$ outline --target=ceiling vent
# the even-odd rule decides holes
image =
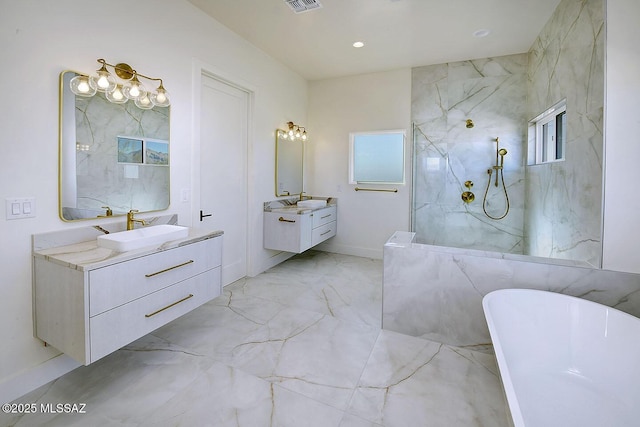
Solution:
[[[301,13],[309,11],[315,9],[321,8],[323,6],[316,0],[284,0],[295,13]]]

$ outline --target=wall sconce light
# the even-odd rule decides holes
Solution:
[[[79,75],[70,80],[70,88],[75,95],[87,97],[94,96],[98,91],[104,92],[107,99],[113,103],[124,104],[131,98],[140,109],[150,109],[155,106],[166,107],[170,105],[169,95],[163,85],[162,79],[147,76],[139,73],[126,63],[110,64],[103,59],[97,59],[98,63],[102,64],[101,68],[97,70],[95,76]],[[157,89],[153,92],[148,92],[138,77],[159,82]],[[111,67],[117,76],[122,82],[118,81],[109,71],[107,67]]]
[[[305,128],[296,124],[292,122],[287,122],[288,130],[278,130],[278,136],[284,139],[299,140],[306,141],[308,137]]]

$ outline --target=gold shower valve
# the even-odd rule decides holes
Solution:
[[[462,193],[461,197],[463,201],[464,202],[468,204],[474,201],[475,200],[475,196],[472,192],[468,191],[466,191]]]
[[[474,201],[475,197],[475,196],[471,191],[466,191],[462,193],[461,197],[464,202],[468,204]],[[465,181],[464,186],[469,190],[473,187],[473,182],[469,180]]]

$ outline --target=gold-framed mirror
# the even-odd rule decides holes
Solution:
[[[72,71],[63,71],[60,76],[59,157],[59,215],[62,220],[71,221],[124,214],[132,209],[147,212],[167,209],[170,202],[170,169],[169,160],[170,138],[170,107],[156,107],[144,110],[139,108],[131,101],[121,104],[111,103],[101,92],[91,97],[76,96],[70,89],[69,81],[79,73]]]
[[[293,139],[282,137],[287,132],[281,129],[276,129],[275,133],[276,143],[276,163],[275,186],[275,195],[279,197],[299,194],[303,192],[303,174],[304,152],[304,142],[299,139]]]

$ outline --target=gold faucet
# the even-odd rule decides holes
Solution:
[[[134,218],[135,213],[136,213],[140,212],[137,210],[130,210],[127,214],[127,230],[133,230],[134,228],[134,223],[138,222],[139,223],[144,226],[146,227],[147,223],[146,221],[142,219],[138,219]]]
[[[104,206],[101,208],[106,209],[105,217],[106,216],[112,216],[113,214],[113,213],[112,209],[108,206]]]
[[[312,197],[308,196],[304,196],[305,192],[304,191],[299,194],[299,201],[301,201],[305,200],[305,197],[310,199]]]

